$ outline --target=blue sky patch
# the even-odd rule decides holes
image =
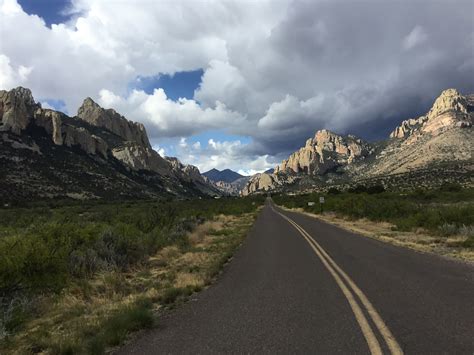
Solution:
[[[40,16],[46,22],[47,26],[51,27],[51,24],[55,24],[64,23],[71,17],[64,12],[70,4],[70,0],[17,0],[22,7],[25,12],[31,15],[34,14]]]
[[[163,74],[159,74],[155,76],[150,76],[146,77],[142,76],[138,76],[129,86],[130,90],[136,89],[138,90],[142,90],[150,95],[157,88],[162,88],[169,99],[176,101],[181,98],[193,99],[194,91],[199,87],[203,73],[203,69],[197,69],[199,70],[178,72],[173,75]]]
[[[40,101],[44,109],[45,108],[51,108],[57,111],[64,112],[62,113],[68,114],[68,113],[65,102],[63,100],[51,99],[41,99],[38,101]]]
[[[250,143],[251,139],[250,137],[245,136],[233,135],[225,133],[223,130],[210,130],[200,134],[191,136],[187,138],[187,142],[192,143],[199,141],[202,145],[206,146],[209,139],[212,139],[217,142],[218,141],[222,142],[225,141],[235,141],[239,140],[242,144],[246,144]]]

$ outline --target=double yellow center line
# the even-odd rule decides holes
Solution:
[[[272,210],[281,216],[297,229],[298,231],[309,244],[315,253],[332,276],[348,301],[358,323],[367,342],[371,354],[381,354],[383,353],[379,342],[376,337],[373,330],[361,308],[364,307],[367,313],[387,345],[388,348],[392,354],[403,354],[402,350],[391,332],[378,313],[365,295],[355,283],[337,264],[315,240],[303,228],[290,218],[275,210],[271,204]],[[356,296],[361,304],[357,303]]]

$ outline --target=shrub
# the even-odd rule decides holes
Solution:
[[[445,223],[437,228],[440,230],[441,235],[445,237],[457,234],[458,230],[458,228],[455,224]]]
[[[367,188],[367,193],[372,194],[377,194],[382,193],[386,190],[385,189],[383,185],[372,185]]]

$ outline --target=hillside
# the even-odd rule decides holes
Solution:
[[[152,149],[144,125],[128,120],[112,109],[105,109],[101,107],[90,98],[85,99],[76,116],[70,117],[60,112],[42,108],[40,104],[36,103],[30,90],[20,87],[9,91],[0,91],[0,163],[2,167],[0,171],[0,194],[3,203],[44,198],[73,198],[77,199],[96,198],[153,198],[202,196],[219,194],[219,191],[203,178],[196,167],[183,165],[175,159],[162,157]]]
[[[320,189],[335,185],[346,186],[357,183],[380,184],[405,188],[417,186],[438,186],[445,182],[456,182],[468,185],[473,185],[472,172],[474,168],[472,153],[474,149],[474,95],[461,95],[456,89],[449,89],[442,92],[426,115],[404,121],[395,129],[385,141],[374,144],[351,135],[344,136],[325,130],[318,131],[313,138],[308,139],[305,145],[276,167],[274,174],[259,174],[252,177],[242,191],[244,195],[265,191],[278,190],[292,190],[296,191]]]

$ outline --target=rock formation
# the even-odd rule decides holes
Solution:
[[[127,141],[134,142],[146,148],[151,148],[145,128],[143,124],[130,121],[112,109],[105,109],[101,107],[90,98],[86,98],[78,110],[77,116],[91,125],[104,128],[114,133]]]
[[[437,98],[429,112],[425,115],[415,119],[410,119],[402,122],[400,126],[396,127],[390,135],[390,138],[396,138],[400,139],[407,138],[413,135],[419,136],[424,133],[430,133],[433,135],[437,135],[446,130],[457,126],[463,128],[472,126],[474,117],[472,113],[474,103],[471,96],[462,96],[456,89],[447,89]]]
[[[358,159],[362,159],[373,152],[373,148],[367,143],[351,135],[344,137],[331,132],[327,130],[321,130],[316,132],[314,137],[307,140],[305,146],[293,154],[286,160],[276,167],[274,173],[287,172],[304,173],[312,175],[319,174],[321,175],[332,169],[345,164],[350,164]]]
[[[21,87],[8,91],[0,91],[0,148],[0,159],[6,159],[6,164],[22,161],[20,150],[28,150],[44,157],[28,156],[33,166],[39,158],[42,162],[48,156],[51,161],[61,161],[57,175],[67,175],[73,172],[60,171],[67,165],[74,166],[78,169],[76,178],[93,178],[89,175],[87,165],[94,161],[104,165],[103,169],[108,171],[108,176],[121,181],[125,178],[127,182],[121,184],[139,186],[145,190],[145,194],[152,194],[163,188],[163,184],[171,184],[165,191],[198,191],[202,193],[215,195],[219,191],[202,177],[196,167],[181,164],[177,159],[165,159],[152,149],[143,125],[129,121],[112,109],[105,109],[101,107],[90,98],[86,99],[78,111],[78,117],[69,117],[63,113],[48,109],[43,109],[40,104],[35,102],[30,90]],[[101,182],[94,182],[98,186],[103,185],[106,179],[99,170],[95,175]],[[159,186],[148,188],[142,187],[146,181],[155,181]],[[131,175],[127,179],[123,175],[123,168],[117,171],[117,164],[122,165]],[[78,149],[93,160],[77,155]],[[68,156],[72,159],[65,163],[62,159]],[[12,175],[10,180],[14,182],[19,180]],[[132,195],[141,195],[139,190]],[[54,146],[66,149],[53,149]],[[14,154],[6,154],[7,150]],[[132,182],[138,178],[140,182]],[[145,175],[139,176],[145,170]],[[61,152],[59,157],[56,152]],[[70,179],[63,177],[59,179]],[[165,183],[163,177],[167,179]]]
[[[175,157],[165,157],[166,161],[169,163],[172,168],[172,170],[175,174],[180,175],[187,181],[193,182],[208,183],[207,179],[202,175],[197,167],[193,165],[187,164],[183,164]]]
[[[252,194],[256,192],[260,192],[271,191],[283,186],[288,185],[294,182],[296,178],[292,175],[286,174],[274,174],[260,173],[252,176],[249,180],[245,186],[241,191],[241,195],[246,196]]]
[[[10,131],[18,135],[27,128],[30,123],[33,116],[33,113],[36,108],[40,108],[40,105],[36,104],[34,100],[31,91],[28,89],[19,87],[10,91],[0,91],[0,119],[1,124],[0,129],[6,131]]]
[[[420,117],[406,120],[393,130],[389,140],[376,144],[369,144],[353,136],[340,136],[326,130],[318,131],[314,138],[308,139],[304,147],[292,154],[275,169],[275,174],[256,174],[249,182],[241,193],[246,194],[283,188],[286,184],[304,183],[302,176],[313,177],[309,184],[309,190],[316,185],[371,179],[382,179],[411,174],[423,170],[429,175],[429,170],[439,168],[441,172],[445,171],[445,166],[463,166],[463,168],[454,168],[463,176],[472,175],[474,145],[473,125],[474,121],[474,95],[461,95],[456,89],[447,89],[440,94],[427,114]],[[474,182],[472,178],[468,181]]]

